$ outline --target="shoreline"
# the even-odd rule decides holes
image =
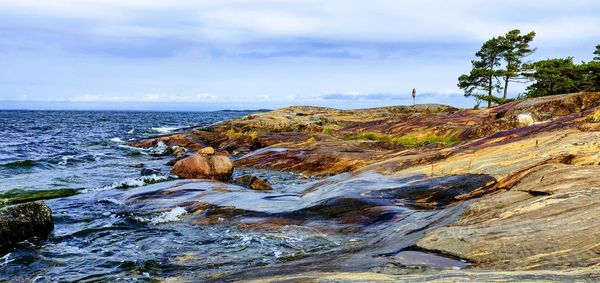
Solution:
[[[363,280],[382,281],[448,281],[472,278],[483,281],[592,280],[600,269],[598,254],[595,247],[600,222],[592,217],[600,208],[600,122],[594,118],[600,111],[600,93],[577,93],[518,101],[490,109],[463,110],[441,105],[403,106],[354,110],[299,106],[252,114],[201,127],[192,127],[131,142],[128,146],[142,149],[153,162],[150,167],[129,164],[151,177],[169,167],[172,175],[191,174],[132,185],[117,186],[109,189],[59,192],[49,191],[9,191],[6,196],[15,197],[14,201],[45,199],[59,224],[47,242],[60,246],[65,240],[110,235],[136,242],[143,231],[156,230],[151,239],[165,241],[165,247],[146,246],[154,252],[134,260],[143,262],[130,268],[137,276],[166,280],[204,280],[216,282],[246,280],[270,281],[293,280],[354,282]],[[235,240],[228,246],[195,246],[198,239],[217,244],[230,234]],[[182,272],[172,266],[197,266],[198,272]],[[174,168],[192,159],[196,161],[180,172]],[[162,259],[157,266],[146,270],[156,256]],[[65,219],[78,219],[73,227],[65,226]],[[220,264],[219,257],[238,259]],[[117,258],[128,259],[133,255],[125,253]],[[205,258],[206,249],[216,254]],[[73,205],[83,208],[73,214]],[[207,231],[216,231],[206,241]],[[29,248],[20,245],[17,254]]]

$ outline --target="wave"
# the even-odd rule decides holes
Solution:
[[[99,190],[118,189],[124,189],[138,187],[142,186],[156,183],[164,181],[169,180],[170,177],[168,176],[152,174],[152,175],[145,176],[136,178],[131,177],[119,182],[114,183],[108,186],[102,188]]]
[[[123,144],[121,144],[116,147],[126,150],[128,155],[132,156],[147,155],[149,150],[147,149],[135,147]]]
[[[114,137],[109,140],[112,142],[118,143],[122,143],[124,142],[121,138],[117,137]]]
[[[143,222],[147,222],[153,224],[158,224],[177,221],[180,220],[180,216],[187,214],[187,212],[185,208],[179,207],[175,207],[169,211],[164,212],[157,216],[149,218],[139,217],[135,217],[136,220]]]
[[[71,155],[65,155],[67,156],[62,156],[60,162],[59,160],[58,165],[66,166],[69,162],[70,160],[74,160],[75,158],[75,156]]]
[[[19,161],[14,161],[2,164],[0,164],[0,166],[10,168],[29,168],[33,167],[37,165],[37,162],[33,160],[17,160]]]
[[[160,133],[169,133],[181,128],[182,127],[152,127],[151,130]]]

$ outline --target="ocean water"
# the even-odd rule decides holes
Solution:
[[[168,174],[168,169],[164,164],[163,158],[152,157],[148,152],[126,146],[129,141],[154,135],[164,134],[179,128],[200,125],[207,125],[220,121],[248,114],[250,112],[226,111],[199,113],[187,112],[134,112],[48,111],[0,111],[0,190],[18,189],[41,190],[60,188],[86,189],[93,190],[140,182],[140,169],[133,166],[142,162],[147,168],[160,169]]]
[[[199,113],[165,112],[97,112],[75,111],[0,111],[0,202],[8,194],[29,194],[40,191],[65,191],[76,195],[46,200],[53,211],[55,229],[48,239],[36,239],[24,242],[0,259],[0,281],[22,281],[45,282],[68,281],[149,281],[173,278],[201,279],[232,271],[269,264],[296,253],[322,250],[337,247],[334,241],[312,235],[300,227],[265,232],[241,231],[226,225],[196,225],[180,220],[186,216],[186,210],[176,206],[168,211],[154,212],[144,211],[107,196],[112,194],[146,187],[150,183],[165,181],[170,178],[167,163],[173,156],[152,156],[151,151],[128,146],[128,141],[171,132],[183,127],[206,125],[251,113],[247,111],[226,111]],[[296,176],[273,173],[270,177],[277,189],[298,181]],[[149,176],[140,176],[140,163],[147,168],[158,169],[159,173]],[[272,173],[253,171],[259,175]],[[246,168],[235,174],[247,172]]]

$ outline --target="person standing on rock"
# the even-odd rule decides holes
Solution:
[[[417,105],[416,104],[416,88],[413,88],[412,93],[413,102],[413,106]]]

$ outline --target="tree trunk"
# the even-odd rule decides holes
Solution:
[[[507,92],[509,80],[510,78],[508,74],[505,78],[505,83],[503,93],[503,98],[504,100],[507,99]]]
[[[489,80],[488,91],[488,108],[492,107],[491,106],[492,98],[492,94],[493,88],[492,90],[493,82],[493,77],[490,76]]]
[[[507,99],[507,91],[510,77],[510,73],[509,73],[512,66],[512,62],[510,60],[507,62],[507,66],[506,68],[507,74],[505,77],[505,83],[503,93],[503,99]]]

